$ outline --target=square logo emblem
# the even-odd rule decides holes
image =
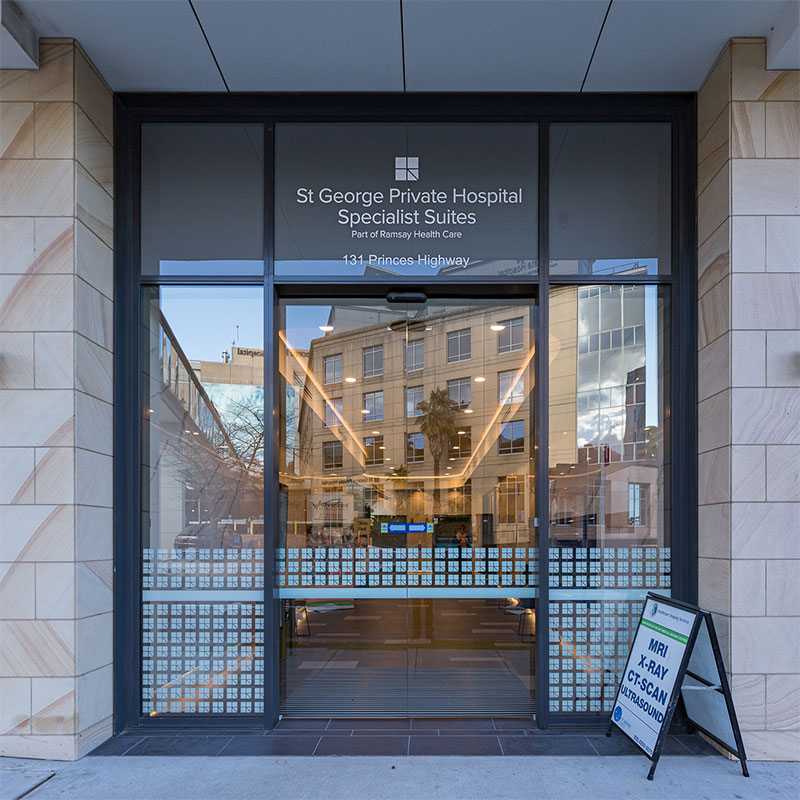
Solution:
[[[419,157],[395,157],[395,181],[417,181],[419,177]]]

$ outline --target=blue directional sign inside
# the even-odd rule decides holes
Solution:
[[[433,523],[381,523],[381,533],[433,533]]]

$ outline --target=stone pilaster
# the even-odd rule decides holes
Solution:
[[[78,758],[112,733],[112,488],[113,138],[112,93],[73,40],[42,40],[39,70],[0,71],[0,693],[0,752],[5,755],[63,759]]]
[[[698,212],[699,554],[699,602],[716,613],[748,756],[754,759],[800,759],[800,71],[766,71],[764,40],[735,38],[727,45],[698,94]]]

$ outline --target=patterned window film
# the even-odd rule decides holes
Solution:
[[[181,714],[261,714],[264,710],[264,660],[263,549],[187,549],[187,550],[146,549],[143,553],[142,654],[141,710],[144,715]]]
[[[320,547],[282,548],[277,549],[277,584],[280,589],[307,588],[344,588],[361,589],[477,587],[512,590],[538,586],[538,556],[536,547],[478,547],[463,549],[456,547]],[[284,591],[282,596],[291,596]]]

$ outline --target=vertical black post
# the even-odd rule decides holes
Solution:
[[[536,404],[536,515],[538,519],[537,534],[539,559],[539,598],[535,641],[536,653],[535,674],[537,719],[539,728],[546,729],[550,723],[549,698],[549,471],[548,463],[549,431],[549,259],[549,124],[541,121],[538,133],[539,153],[538,237],[539,243],[538,253],[539,271],[538,324],[536,328],[536,383],[534,396]]]
[[[271,730],[277,722],[279,714],[280,677],[279,646],[278,642],[280,603],[276,595],[275,570],[275,552],[279,535],[279,481],[278,477],[280,386],[278,343],[276,334],[277,304],[274,282],[274,123],[268,123],[264,130],[264,254],[265,270],[264,285],[264,443],[264,701],[265,725]]]
[[[117,96],[115,100],[115,122],[114,327],[114,444],[113,479],[114,637],[114,730],[117,734],[126,727],[136,724],[141,713],[140,690],[140,597],[139,557],[141,550],[139,521],[141,463],[138,446],[141,422],[141,324],[138,276],[138,244],[139,122],[134,120]]]

